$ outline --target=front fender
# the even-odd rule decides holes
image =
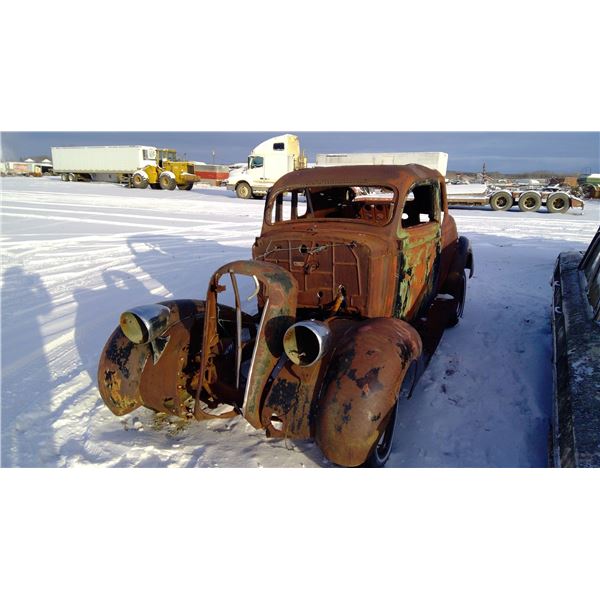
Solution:
[[[109,338],[101,354],[98,370],[98,388],[105,403],[112,412],[120,417],[143,405],[154,410],[182,416],[191,416],[192,400],[197,387],[205,304],[198,300],[178,300],[159,303],[170,308],[169,326],[164,335],[169,338],[160,359],[154,364],[150,343],[137,344],[130,341],[118,326]]]
[[[399,393],[405,373],[412,362],[420,356],[422,349],[421,337],[412,326],[398,319],[381,317],[368,320],[355,329],[349,332],[343,343],[336,348],[327,374],[319,401],[316,419],[315,438],[324,455],[331,461],[341,466],[358,466],[365,462],[384,430]]]

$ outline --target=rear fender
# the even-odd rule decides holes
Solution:
[[[465,270],[469,270],[469,279],[474,275],[474,258],[472,248],[469,240],[462,236],[458,238],[456,249],[448,275],[441,289],[441,293],[447,293],[457,298],[462,294],[463,288],[462,276]]]
[[[404,376],[411,363],[419,357],[422,351],[422,344],[419,335],[413,327],[400,319],[382,317],[368,320],[348,333],[343,343],[336,348],[324,382],[316,416],[315,438],[324,455],[331,461],[341,466],[358,466],[365,462],[385,428],[401,387]]]

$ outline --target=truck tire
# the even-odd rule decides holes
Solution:
[[[367,460],[360,466],[371,468],[379,468],[384,467],[392,452],[394,434],[399,404],[406,401],[410,396],[414,387],[417,363],[413,361],[406,372],[398,397],[390,415],[388,423]]]
[[[245,182],[240,182],[236,187],[236,194],[238,198],[245,199],[249,199],[252,197],[253,193],[251,186]]]
[[[519,198],[518,204],[521,211],[526,212],[531,212],[538,211],[541,206],[541,197],[539,193],[534,191],[529,191],[523,193]]]
[[[176,181],[174,175],[170,172],[166,171],[161,173],[159,177],[159,182],[161,189],[171,191],[175,189],[176,185]]]
[[[569,197],[566,193],[562,192],[554,192],[548,197],[546,201],[546,205],[548,212],[553,213],[566,213],[570,206],[570,202]]]
[[[71,173],[69,173],[67,177],[69,182],[73,182],[77,181],[77,178],[75,174]]]
[[[498,211],[504,211],[508,210],[512,207],[513,203],[513,199],[510,193],[506,191],[500,191],[493,194],[490,198],[489,202],[492,209]]]
[[[62,173],[60,176],[61,180],[65,182],[69,181],[68,180],[68,175],[66,173]]]
[[[185,191],[189,191],[192,190],[193,186],[193,183],[189,183],[187,184],[178,184],[177,187],[181,190]]]
[[[134,173],[132,177],[132,184],[134,188],[140,189],[144,189],[148,187],[149,183],[148,178],[139,173]]]

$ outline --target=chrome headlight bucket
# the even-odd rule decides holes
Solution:
[[[135,307],[121,314],[119,324],[124,335],[133,343],[140,344],[152,342],[158,338],[165,332],[169,325],[170,309],[164,305],[158,304],[152,304]]]
[[[310,366],[314,364],[326,353],[330,346],[331,342],[331,331],[329,327],[326,323],[312,319],[296,323],[289,328],[284,335],[283,344],[284,350],[289,359],[294,363],[301,366]]]

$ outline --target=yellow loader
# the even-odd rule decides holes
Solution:
[[[143,189],[149,186],[154,189],[173,190],[177,187],[181,190],[190,191],[197,180],[195,173],[195,166],[193,162],[184,161],[178,160],[176,151],[172,149],[157,149],[156,154],[156,164],[147,166],[133,173],[130,180],[130,185],[135,188]]]

